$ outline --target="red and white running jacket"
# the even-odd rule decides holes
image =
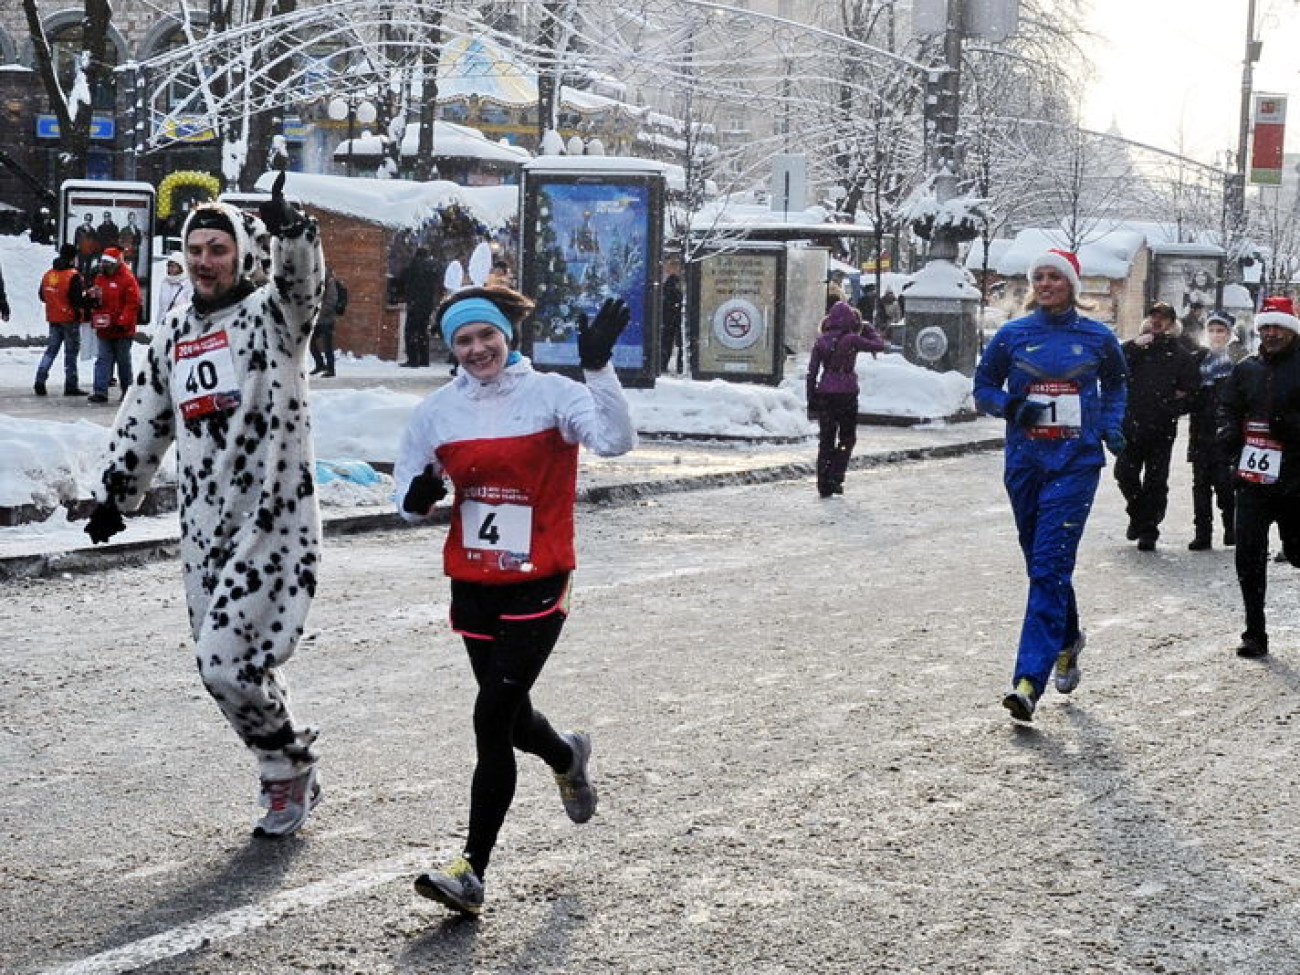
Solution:
[[[575,568],[573,509],[575,501],[579,444],[602,456],[615,456],[631,450],[638,442],[626,399],[612,366],[585,372],[586,385],[558,374],[536,372],[524,357],[487,384],[461,371],[452,382],[435,391],[417,407],[404,434],[394,472],[397,508],[407,521],[421,521],[422,516],[401,510],[410,482],[429,464],[452,480],[455,490],[452,518],[444,549],[444,572],[453,579],[488,584],[504,584],[542,578]]]

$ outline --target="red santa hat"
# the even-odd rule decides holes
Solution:
[[[1295,333],[1300,335],[1300,319],[1296,318],[1292,298],[1280,296],[1272,296],[1264,299],[1260,312],[1255,317],[1255,324],[1256,328],[1268,325],[1273,325],[1288,329]]]
[[[1031,281],[1036,270],[1045,267],[1051,267],[1060,272],[1069,282],[1076,297],[1081,294],[1081,268],[1077,255],[1072,252],[1056,249],[1052,249],[1043,253],[1030,264],[1027,273]]]
[[[113,247],[109,247],[104,250],[102,256],[102,260],[121,263],[122,259],[122,253],[120,249]]]

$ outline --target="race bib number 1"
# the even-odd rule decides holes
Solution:
[[[1245,426],[1245,443],[1237,465],[1238,476],[1248,482],[1258,484],[1273,484],[1278,480],[1283,454],[1282,444],[1270,436],[1268,424],[1260,422],[1247,422]]]
[[[235,407],[241,402],[237,373],[227,334],[223,330],[211,333],[195,340],[178,342],[175,348],[175,361],[172,374],[172,391],[174,400],[179,406],[183,419],[188,420]]]
[[[1047,407],[1040,415],[1036,423],[1026,431],[1030,437],[1038,439],[1066,439],[1079,437],[1082,424],[1082,410],[1078,383],[1072,381],[1040,381],[1029,384],[1027,401],[1043,404]]]

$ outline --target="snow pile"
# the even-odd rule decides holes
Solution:
[[[32,337],[43,339],[49,334],[43,306],[38,296],[40,280],[46,271],[50,269],[57,250],[54,246],[32,244],[25,233],[18,236],[0,235],[0,267],[11,312],[10,321],[0,323],[0,335],[23,338]]]
[[[897,354],[885,354],[876,358],[866,355],[859,355],[856,371],[860,382],[859,409],[861,414],[932,419],[943,419],[960,413],[974,411],[971,380],[958,372],[952,371],[942,373],[918,367]]]
[[[814,428],[807,419],[802,387],[797,392],[788,386],[776,387],[731,383],[718,379],[706,382],[659,377],[654,390],[627,390],[635,427],[644,434],[762,439],[777,438],[802,438],[814,434]]]
[[[905,299],[922,298],[977,301],[980,297],[980,291],[974,284],[971,274],[951,261],[936,259],[930,261],[919,271],[912,274],[910,282],[902,288]]]
[[[334,460],[360,458],[372,463],[378,462],[395,463],[401,437],[410,416],[422,398],[416,394],[395,392],[379,387],[368,389],[314,390],[311,399],[312,422],[316,455],[320,459]]]
[[[0,413],[0,506],[13,507],[32,505],[48,509],[66,500],[89,496],[91,486],[98,477],[97,462],[107,444],[109,433],[107,429],[87,420],[71,423],[15,418]]]

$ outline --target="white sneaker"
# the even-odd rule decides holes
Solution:
[[[260,805],[268,810],[255,826],[254,835],[260,837],[281,837],[290,835],[300,829],[306,822],[310,813],[321,800],[321,791],[314,764],[295,777],[287,780],[261,780]]]

